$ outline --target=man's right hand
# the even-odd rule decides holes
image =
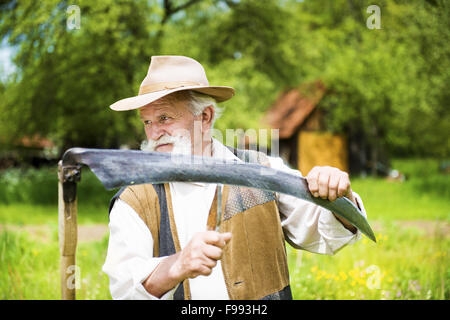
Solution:
[[[171,269],[171,276],[176,279],[179,279],[180,282],[187,278],[194,278],[200,275],[207,276],[211,274],[212,270],[217,264],[217,260],[221,259],[225,245],[231,240],[231,233],[221,233],[213,231],[207,231],[195,234],[185,248],[181,251]]]
[[[159,298],[164,294],[181,282],[188,278],[194,278],[200,275],[210,275],[217,262],[222,256],[224,247],[231,240],[231,233],[220,233],[213,231],[208,231],[195,234],[194,236],[183,250],[164,259],[158,265],[143,283],[144,288],[152,295]]]

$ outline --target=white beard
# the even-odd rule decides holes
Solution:
[[[190,137],[178,136],[170,136],[166,134],[156,141],[152,140],[144,140],[140,147],[142,151],[149,151],[153,152],[160,145],[169,143],[173,143],[173,148],[170,154],[178,154],[191,155],[192,151],[192,147]]]

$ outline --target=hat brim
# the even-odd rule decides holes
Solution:
[[[149,93],[128,98],[123,99],[116,102],[110,106],[111,109],[117,111],[125,111],[137,109],[145,106],[167,95],[178,91],[187,90],[191,90],[199,92],[210,96],[214,98],[217,102],[221,102],[225,101],[229,99],[234,96],[235,91],[232,87],[220,86],[185,86],[172,89],[163,90]]]

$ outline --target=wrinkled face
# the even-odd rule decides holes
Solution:
[[[151,104],[140,109],[140,117],[145,127],[145,131],[148,141],[147,145],[144,149],[148,151],[183,153],[188,154],[194,153],[194,149],[199,150],[195,147],[202,143],[202,122],[201,124],[202,115],[194,116],[188,107],[186,101],[174,101],[172,102]]]

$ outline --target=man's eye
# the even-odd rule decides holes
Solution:
[[[150,126],[151,122],[150,120],[144,120],[143,123],[144,121],[144,125],[148,126],[149,124]]]
[[[169,119],[170,118],[165,115],[161,115],[163,116],[160,116],[160,121],[165,121]]]

